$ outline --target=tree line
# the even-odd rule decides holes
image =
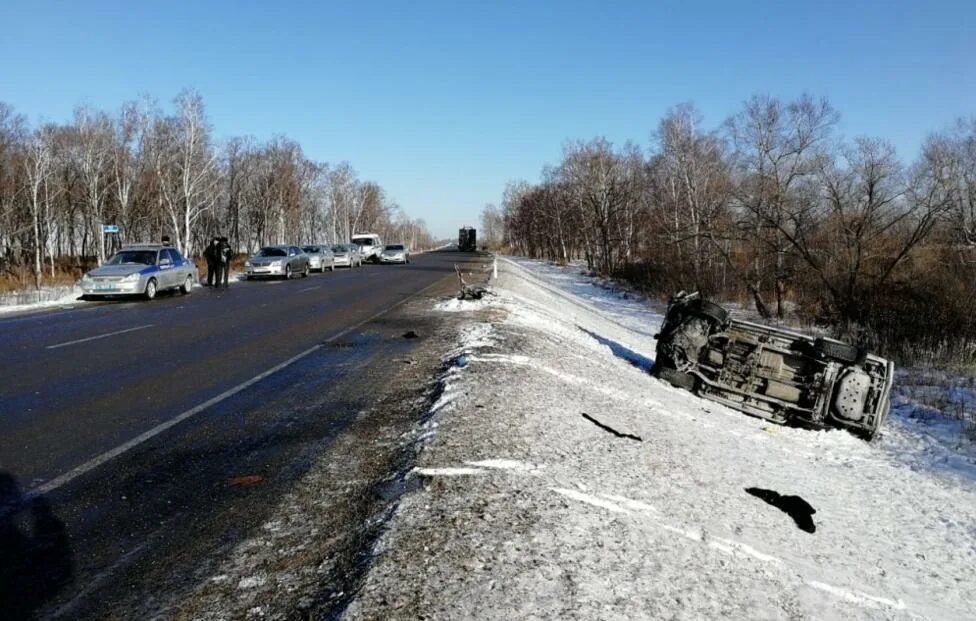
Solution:
[[[488,205],[481,216],[487,237],[529,256],[564,262],[583,258],[592,271],[626,277],[650,293],[664,296],[683,289],[750,303],[766,319],[796,313],[808,320],[828,324],[843,335],[909,358],[918,347],[952,349],[955,335],[971,356],[976,335],[972,295],[976,287],[976,118],[929,135],[916,161],[904,164],[889,141],[879,138],[843,139],[836,134],[840,115],[827,100],[804,95],[790,102],[757,94],[717,128],[704,128],[701,116],[691,103],[674,107],[660,121],[646,150],[632,143],[617,147],[602,138],[565,145],[561,163],[544,167],[539,183],[511,182],[499,207]]]
[[[158,241],[165,235],[186,255],[198,255],[212,235],[227,235],[234,248],[243,253],[271,243],[347,243],[354,232],[378,232],[384,239],[401,240],[419,249],[434,243],[423,221],[410,219],[376,182],[361,179],[349,163],[328,164],[306,158],[299,143],[280,136],[264,143],[242,136],[218,142],[209,123],[201,95],[186,89],[175,98],[169,111],[150,101],[127,102],[113,113],[80,106],[69,123],[44,123],[34,128],[10,106],[0,102],[0,269],[8,271],[29,267],[36,285],[67,263],[76,267],[105,260],[108,251],[102,225],[118,225],[118,242],[127,243]]]

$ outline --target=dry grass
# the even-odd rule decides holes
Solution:
[[[28,291],[35,289],[35,280],[32,268],[28,266],[9,266],[0,271],[0,294],[12,293]],[[56,264],[53,277],[49,266],[43,271],[40,284],[44,286],[71,286],[80,278],[83,272],[81,268],[60,265]]]

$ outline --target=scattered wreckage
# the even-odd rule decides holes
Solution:
[[[472,300],[480,300],[486,295],[493,293],[483,286],[469,284],[464,279],[462,271],[459,265],[455,264],[455,271],[458,277],[460,290],[458,297],[459,300],[471,299]]]
[[[869,440],[880,428],[888,413],[894,372],[893,363],[849,344],[731,318],[727,310],[702,298],[699,294],[682,292],[671,299],[658,339],[656,363],[653,372],[659,378],[708,399],[774,422],[820,428],[831,426],[847,429]]]

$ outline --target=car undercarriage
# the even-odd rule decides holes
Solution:
[[[706,301],[697,293],[682,293],[672,297],[658,340],[655,375],[675,385],[748,414],[784,424],[793,424],[815,428],[836,427],[847,429],[865,438],[870,438],[878,431],[887,416],[894,369],[891,362],[849,344],[831,339],[817,338],[783,329],[730,318],[729,313],[719,305]]]

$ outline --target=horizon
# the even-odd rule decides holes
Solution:
[[[395,4],[353,8],[282,3],[269,10],[259,5],[217,2],[204,7],[125,7],[103,2],[83,7],[45,3],[0,7],[0,20],[20,26],[0,41],[0,73],[6,77],[0,99],[32,123],[68,121],[75,106],[84,105],[111,112],[146,93],[166,107],[183,87],[200,92],[217,140],[249,135],[262,142],[283,135],[299,143],[308,158],[333,164],[347,160],[364,178],[378,182],[410,218],[423,218],[436,239],[452,239],[461,225],[479,226],[483,205],[498,202],[510,180],[537,181],[544,167],[559,162],[564,143],[602,137],[617,145],[632,141],[646,151],[658,121],[671,107],[690,100],[702,112],[705,128],[716,129],[754,93],[790,100],[805,92],[828,99],[842,116],[838,131],[842,137],[875,136],[892,142],[903,162],[913,161],[926,137],[976,113],[976,88],[971,71],[976,52],[976,5],[954,1],[921,6],[905,1],[867,6],[783,7],[775,4],[650,7],[631,2],[610,8],[577,2],[546,6],[471,7],[437,2],[407,9]]]

